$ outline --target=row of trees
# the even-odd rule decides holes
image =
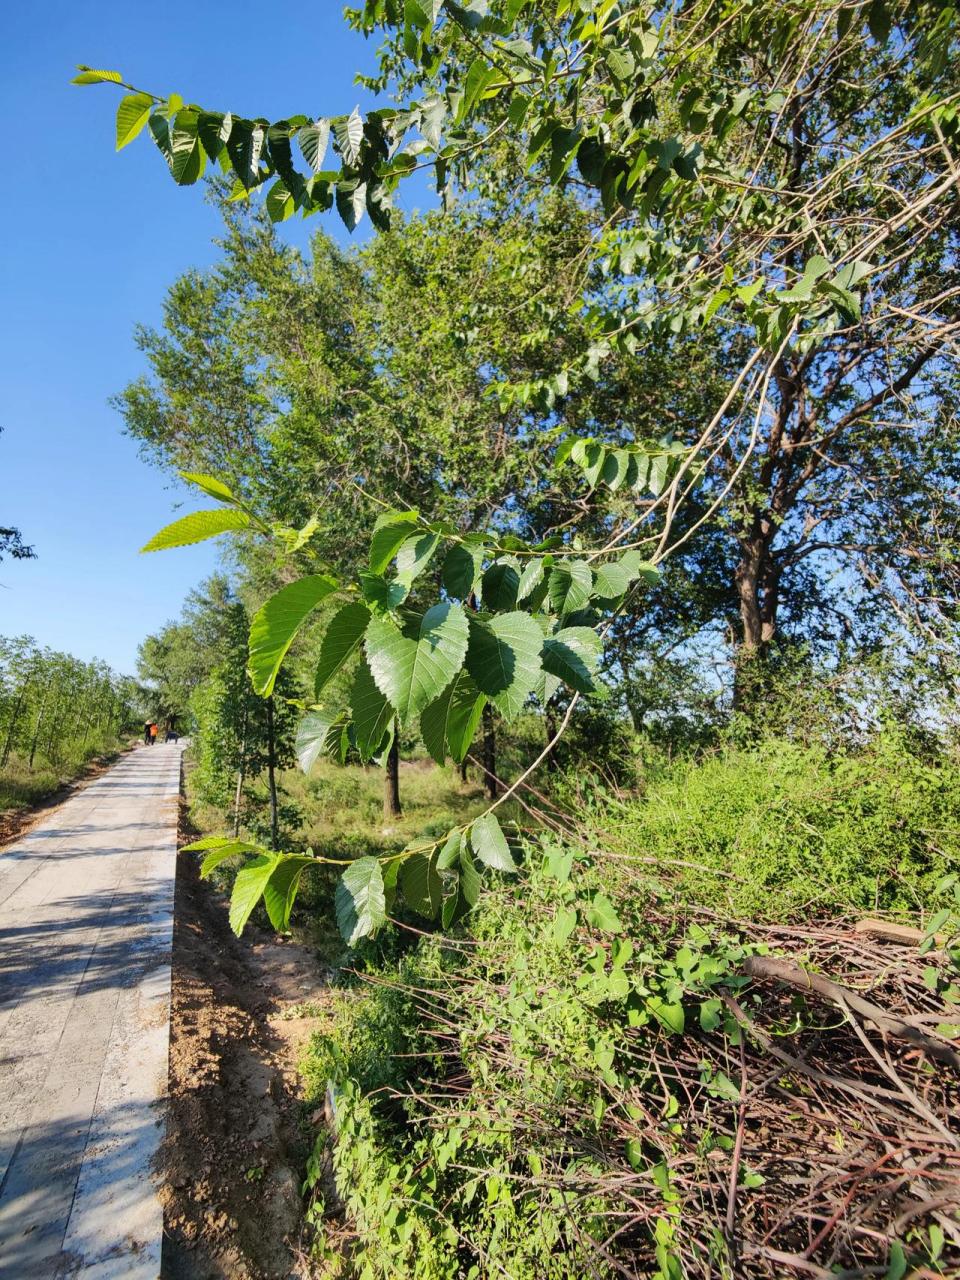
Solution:
[[[245,671],[250,614],[223,574],[214,576],[188,595],[180,618],[144,640],[137,655],[145,702],[155,719],[176,725],[194,735],[194,793],[199,800],[231,812],[235,836],[243,820],[268,834],[272,847],[278,847],[281,812],[278,773],[293,763],[294,712],[288,699],[294,699],[299,687],[293,678],[284,674],[273,696],[265,700],[255,695]],[[266,779],[266,806],[261,806],[247,791],[263,775]],[[267,809],[267,822],[260,821],[261,807]]]
[[[116,675],[106,664],[97,661],[86,663],[67,654],[40,647],[28,636],[10,638],[0,637],[0,770],[16,757],[31,770],[40,762],[57,768],[78,762],[105,749],[136,724],[140,708],[139,688],[133,680]]]

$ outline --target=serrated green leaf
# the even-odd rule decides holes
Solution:
[[[397,579],[407,585],[411,585],[429,565],[440,543],[440,537],[434,533],[420,533],[404,540],[397,553]]]
[[[141,550],[145,553],[194,544],[226,532],[239,530],[248,527],[251,519],[243,512],[226,509],[215,509],[192,513],[168,525],[157,533]]]
[[[251,853],[260,851],[258,846],[238,839],[228,839],[216,847],[210,848],[203,860],[200,867],[199,874],[202,880],[208,878],[219,865],[226,860],[237,855]],[[193,846],[185,846],[182,851],[188,851]]]
[[[448,870],[459,863],[460,851],[464,843],[464,836],[458,827],[450,831],[437,859],[437,867],[438,871]]]
[[[316,859],[303,855],[281,855],[263,891],[264,901],[268,916],[275,930],[282,932],[288,929],[292,908],[303,872],[312,865],[316,865]]]
[[[481,889],[481,881],[480,874],[472,858],[469,847],[465,841],[461,841],[459,857],[460,875],[460,891],[467,904],[471,907],[475,906],[479,898]]]
[[[620,562],[608,562],[597,569],[595,574],[594,591],[595,597],[602,600],[611,600],[619,598],[628,590],[633,579],[627,567]]]
[[[431,756],[438,764],[444,765],[447,753],[458,765],[464,759],[478,727],[486,699],[467,672],[462,669],[440,696],[423,709],[420,716],[420,729],[423,742]]]
[[[255,613],[250,627],[248,668],[255,691],[261,696],[270,696],[281,664],[298,631],[308,615],[339,587],[337,582],[327,575],[308,575],[280,589]]]
[[[297,139],[304,158],[315,174],[322,172],[329,139],[330,127],[329,119],[319,118],[315,122],[301,127],[297,134]]]
[[[414,853],[407,857],[401,865],[399,880],[404,899],[410,907],[420,915],[430,919],[435,918],[441,907],[442,887],[440,876],[432,858],[422,853]]]
[[[517,594],[517,602],[521,602],[531,597],[544,580],[545,570],[544,560],[538,557],[528,561],[521,574]]]
[[[582,610],[588,603],[593,590],[593,577],[589,564],[579,560],[565,560],[555,564],[551,571],[549,586],[549,597],[554,610],[561,616]]]
[[[539,625],[529,614],[517,611],[493,617],[488,621],[470,620],[470,634],[466,662],[467,670],[480,691],[490,698],[504,717],[510,719],[519,714],[541,675],[540,655],[543,647],[544,635]]]
[[[632,454],[625,449],[616,449],[607,454],[601,473],[601,480],[613,491],[619,490],[627,478]]]
[[[385,886],[380,864],[376,858],[365,856],[356,860],[344,873],[336,888],[335,899],[335,908],[337,920],[341,933],[348,945],[353,946],[362,938],[372,936],[386,920]]]
[[[507,873],[516,871],[517,867],[495,813],[489,812],[476,819],[470,830],[471,845],[478,858],[491,869]]]
[[[573,689],[583,693],[594,692],[597,687],[594,680],[598,661],[602,650],[602,642],[596,632],[588,627],[577,626],[565,628],[545,639],[542,656],[543,670],[557,677]]]
[[[485,609],[496,611],[510,610],[516,605],[520,581],[520,574],[516,561],[511,558],[503,558],[492,565],[482,574],[481,587],[481,598]]]
[[[357,107],[349,116],[339,117],[331,122],[338,150],[345,164],[351,168],[355,168],[358,160],[363,140],[363,122]]]
[[[638,550],[629,550],[623,554],[618,563],[628,571],[632,580],[641,580],[649,585],[653,585],[659,580],[660,572],[657,566],[646,560]]]
[[[221,481],[215,477],[199,473],[193,473],[181,471],[180,475],[182,479],[200,489],[209,496],[229,504],[235,505],[238,501],[232,491]]]
[[[169,134],[171,157],[171,172],[178,185],[193,185],[202,174],[205,166],[205,156],[201,146],[197,129],[197,112],[187,107],[178,111],[171,124]]]
[[[408,511],[387,511],[380,515],[374,525],[370,548],[370,569],[375,574],[382,574],[391,562],[401,546],[411,535],[412,526],[416,525],[419,517],[415,510]]]
[[[153,101],[148,94],[140,93],[132,93],[125,96],[118,106],[116,122],[116,150],[118,151],[136,138],[146,124],[153,107]]]
[[[229,924],[235,935],[240,935],[257,903],[260,899],[277,864],[277,854],[265,854],[251,860],[237,873],[232,890],[229,913]]]
[[[367,185],[353,180],[337,182],[335,196],[337,209],[345,226],[352,232],[362,219],[366,206]]]
[[[343,711],[332,709],[308,712],[303,718],[298,727],[295,743],[295,749],[298,761],[303,772],[307,775],[321,755],[342,755],[343,731],[347,723],[347,717]]]
[[[484,548],[480,544],[458,543],[451,547],[444,560],[442,571],[442,582],[445,589],[450,595],[465,601],[474,591],[479,578],[484,556]]]
[[[385,737],[390,731],[395,715],[393,707],[377,687],[365,657],[358,667],[351,691],[350,700],[356,746],[362,762],[366,763],[380,752]]]
[[[71,84],[84,85],[102,83],[112,83],[121,84],[123,80],[121,73],[116,71],[90,68],[82,64],[78,64],[79,75],[73,78]]]
[[[411,589],[406,583],[399,581],[388,581],[383,575],[359,571],[358,577],[365,600],[376,611],[388,613],[398,608],[407,599]]]
[[[296,202],[288,187],[282,179],[278,179],[271,186],[266,196],[265,207],[271,222],[276,223],[282,222],[293,216],[296,209]]]
[[[394,708],[402,724],[407,724],[442,693],[461,667],[467,651],[468,633],[467,617],[459,604],[442,603],[434,606],[425,613],[411,636],[403,632],[387,617],[373,616],[366,631],[365,652],[376,685]]]
[[[319,698],[324,688],[340,671],[360,645],[371,617],[370,610],[361,602],[351,602],[339,610],[330,621],[322,639],[314,687],[315,697]]]

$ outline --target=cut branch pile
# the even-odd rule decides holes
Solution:
[[[583,1257],[584,1275],[646,1277],[960,1276],[960,1058],[948,1035],[960,1014],[929,986],[930,954],[921,957],[914,942],[891,941],[845,926],[740,928],[741,936],[777,954],[748,957],[741,970],[750,983],[718,992],[729,1015],[726,1025],[707,1032],[690,1015],[682,1036],[618,1024],[618,1058],[628,1063],[628,1086],[604,1086],[603,1120],[595,1126],[584,1115],[589,1072],[558,1100],[508,1084],[523,1073],[507,1011],[510,993],[496,982],[497,964],[477,967],[455,998],[488,1013],[482,1051],[494,1070],[484,1086],[466,1070],[460,1055],[462,1015],[427,991],[417,993],[437,1047],[448,1056],[448,1073],[406,1103],[440,1131],[462,1107],[482,1108],[522,1136],[524,1149],[549,1154],[534,1181],[546,1210],[561,1194],[569,1207],[570,1251]],[[664,1240],[681,1270],[662,1270],[651,1245]],[[517,1194],[530,1194],[531,1177],[525,1160],[517,1159]],[[500,1011],[492,1028],[489,1010]]]

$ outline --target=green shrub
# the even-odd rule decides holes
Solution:
[[[660,773],[640,798],[613,805],[600,818],[613,846],[646,861],[683,901],[715,905],[744,919],[784,920],[822,911],[912,911],[928,900],[939,878],[960,866],[960,767],[954,755],[932,761],[913,749],[902,734],[888,728],[862,749],[831,756],[820,746],[805,747],[785,737],[766,738],[751,748],[730,747],[699,761],[681,760]]]

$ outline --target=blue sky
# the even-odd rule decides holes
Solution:
[[[0,64],[0,110],[18,158],[7,165],[0,226],[0,524],[17,524],[38,553],[38,560],[0,563],[0,634],[32,634],[39,642],[86,658],[99,656],[121,671],[133,672],[138,641],[178,613],[184,594],[215,567],[217,551],[209,545],[140,557],[137,549],[176,514],[203,505],[141,460],[107,399],[144,369],[131,337],[135,322],[158,323],[165,289],[184,268],[212,263],[217,220],[198,189],[176,189],[146,132],[118,155],[114,149],[114,116],[120,93],[107,86],[75,87],[68,84],[77,62],[119,70],[130,82],[162,95],[174,91],[206,106],[278,118],[294,112],[333,114],[370,101],[353,83],[354,72],[373,67],[375,47],[346,28],[340,5],[325,0],[311,8],[203,1],[174,10],[104,1],[55,0],[44,5],[9,7]],[[285,223],[283,234],[303,244],[321,220]],[[323,225],[340,239],[346,234],[329,216]]]

